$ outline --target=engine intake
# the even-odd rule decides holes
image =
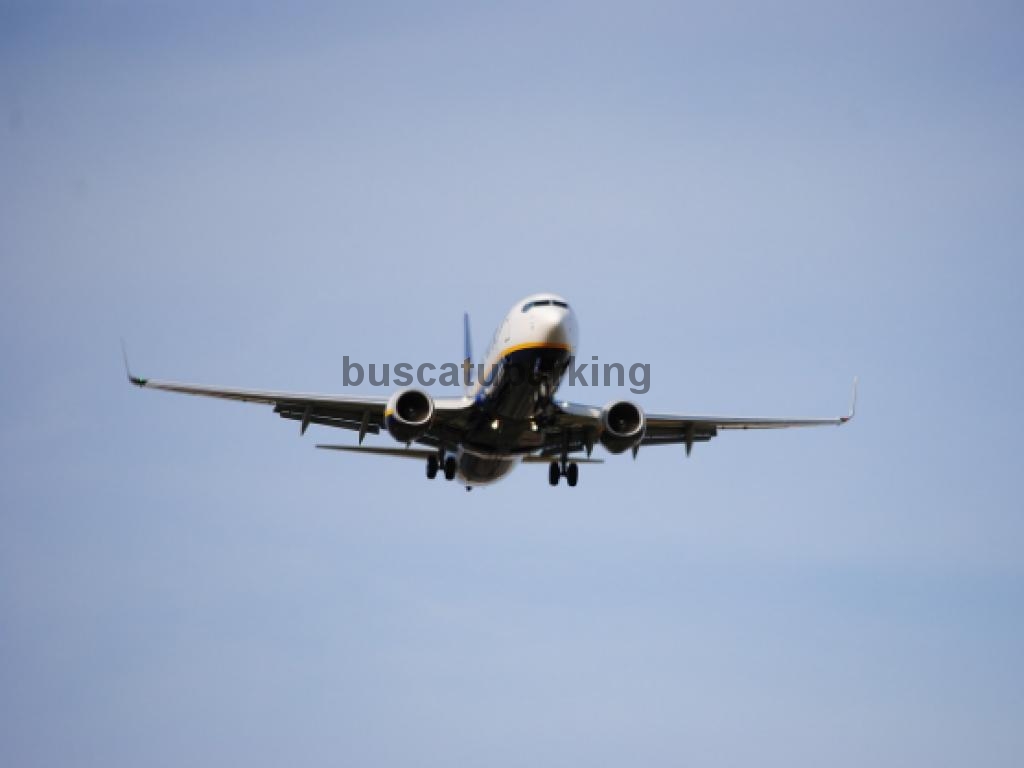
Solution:
[[[388,402],[385,411],[385,421],[387,429],[394,439],[400,442],[412,442],[427,432],[434,414],[434,404],[430,395],[419,390],[410,389],[396,392]]]
[[[646,422],[643,411],[636,405],[628,401],[620,401],[607,405],[602,413],[601,421],[603,429],[600,438],[601,442],[608,451],[614,454],[620,453],[639,444],[645,434]]]

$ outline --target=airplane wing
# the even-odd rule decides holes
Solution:
[[[852,411],[848,415],[831,418],[790,419],[786,418],[759,418],[675,415],[671,414],[651,414],[646,416],[646,431],[640,445],[686,444],[688,454],[694,442],[705,442],[716,436],[720,430],[774,429],[831,425],[836,426],[844,424],[853,417]]]
[[[300,421],[300,434],[304,434],[310,423],[353,430],[359,433],[360,443],[366,434],[378,434],[384,426],[384,412],[389,398],[380,396],[325,395],[217,387],[156,380],[134,376],[129,371],[128,376],[130,383],[138,387],[192,395],[270,405],[280,417]],[[419,442],[431,445],[449,444],[451,431],[458,429],[466,416],[470,401],[461,398],[439,398],[434,400],[435,418],[430,430]]]
[[[649,445],[684,444],[688,455],[694,443],[710,441],[721,430],[773,429],[818,426],[838,426],[846,423],[855,416],[857,381],[854,378],[851,405],[848,413],[844,416],[824,418],[793,418],[739,417],[677,414],[646,414],[646,429],[638,447]],[[585,450],[589,453],[600,435],[603,408],[562,402],[557,404],[553,420],[554,428],[548,431],[542,455],[555,455],[568,446],[569,452]]]

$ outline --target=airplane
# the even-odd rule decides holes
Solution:
[[[683,445],[688,457],[694,444],[709,441],[722,430],[772,429],[846,424],[855,414],[857,381],[855,377],[849,413],[840,417],[799,419],[724,417],[677,414],[649,414],[630,400],[613,401],[602,407],[558,401],[555,396],[577,346],[578,328],[575,313],[564,298],[551,292],[527,296],[512,307],[499,326],[484,357],[481,376],[471,384],[467,373],[462,396],[435,397],[418,388],[401,388],[389,397],[307,394],[204,386],[143,378],[132,375],[125,353],[125,369],[130,383],[143,388],[270,405],[279,416],[300,422],[300,436],[313,424],[357,431],[358,444],[318,444],[316,448],[422,460],[429,480],[442,473],[447,481],[457,480],[468,489],[493,483],[507,475],[519,464],[548,464],[548,484],[556,487],[564,476],[570,488],[578,484],[579,465],[603,463],[591,453],[598,443],[613,455],[631,451],[634,459],[642,446]],[[384,431],[404,447],[363,445],[364,436]],[[472,366],[469,318],[464,316],[464,371]]]

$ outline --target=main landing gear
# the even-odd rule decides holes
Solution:
[[[560,477],[565,476],[569,486],[574,488],[577,484],[579,475],[579,470],[578,465],[574,462],[567,462],[563,460],[564,462],[552,461],[549,466],[549,484],[557,487]]]
[[[428,479],[434,479],[437,475],[439,469],[442,469],[445,479],[450,481],[454,479],[458,468],[456,457],[452,456],[443,457],[443,455],[432,455],[427,458],[426,471],[426,475]]]

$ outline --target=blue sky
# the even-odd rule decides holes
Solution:
[[[1024,17],[1015,3],[730,4],[303,5],[301,9],[244,4],[4,4],[0,10],[0,384],[8,406],[0,439],[0,758],[4,765],[574,765],[1019,765],[1024,757],[1024,529],[1019,494],[1024,160]],[[806,416],[843,413],[853,373],[862,377],[858,419],[846,429],[724,435],[684,458],[682,448],[653,449],[584,469],[577,489],[549,489],[543,468],[522,468],[496,487],[471,493],[424,477],[418,464],[315,452],[315,441],[353,439],[315,426],[304,438],[266,409],[137,391],[124,384],[118,338],[126,337],[137,372],[156,377],[265,388],[340,391],[342,357],[378,362],[458,360],[463,309],[472,313],[477,350],[515,299],[541,289],[565,294],[580,315],[582,355],[652,365],[648,410]],[[575,387],[571,399],[602,403],[628,392]]]

